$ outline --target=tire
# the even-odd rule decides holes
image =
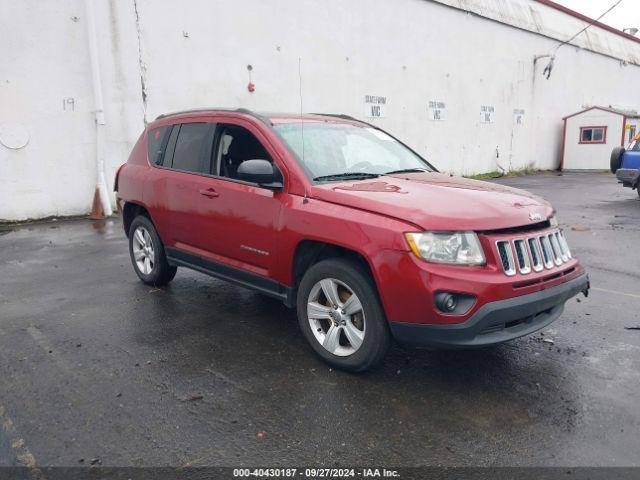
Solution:
[[[620,147],[615,147],[612,151],[610,161],[610,168],[611,172],[615,174],[617,170],[621,167],[622,161],[622,157],[625,151],[624,147],[618,146]]]
[[[328,259],[311,266],[304,275],[298,289],[297,298],[297,314],[300,327],[305,337],[315,352],[327,363],[339,369],[355,372],[361,372],[378,364],[386,354],[391,342],[391,337],[385,315],[372,279],[366,269],[355,262],[344,259]],[[311,301],[313,311],[308,310]],[[339,305],[337,309],[328,305]],[[349,300],[355,294],[356,300]]]
[[[149,285],[156,286],[162,286],[167,284],[175,277],[178,267],[169,265],[166,258],[164,247],[153,224],[147,217],[139,215],[132,221],[129,231],[129,252],[134,270],[142,282]]]

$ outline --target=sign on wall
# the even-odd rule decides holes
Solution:
[[[387,98],[382,96],[365,95],[364,103],[365,111],[365,116],[371,118],[381,118],[385,117],[385,106],[387,102]]]
[[[429,119],[433,121],[440,121],[444,120],[445,116],[445,112],[446,106],[444,102],[438,101],[428,101],[428,111]]]
[[[514,109],[513,114],[513,120],[515,125],[524,125],[524,118],[525,110],[523,109]]]
[[[493,123],[494,121],[495,112],[495,108],[492,106],[483,105],[481,106],[480,115],[480,123]]]

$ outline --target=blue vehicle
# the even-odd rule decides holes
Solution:
[[[626,149],[623,147],[617,147],[612,150],[610,165],[612,173],[616,174],[619,183],[622,183],[624,187],[628,187],[637,190],[639,197],[640,195],[640,134],[638,134]]]

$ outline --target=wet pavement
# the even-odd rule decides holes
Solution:
[[[640,465],[640,331],[624,328],[640,325],[640,263],[636,252],[640,235],[640,201],[636,193],[618,186],[611,174],[543,174],[500,181],[543,195],[556,205],[574,254],[582,260],[590,273],[593,289],[589,299],[570,300],[563,316],[541,333],[487,350],[447,352],[418,351],[395,346],[381,368],[359,376],[332,370],[313,355],[298,330],[293,313],[274,300],[182,268],[171,286],[159,290],[142,285],[132,271],[120,222],[61,221],[23,226],[0,234],[0,465],[88,465],[92,462],[115,466],[200,465],[444,465]]]

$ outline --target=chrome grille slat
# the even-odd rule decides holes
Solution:
[[[563,262],[561,250],[556,237],[554,233],[552,233],[548,235],[551,245],[553,253],[554,259],[554,263],[558,266],[560,266]]]
[[[522,274],[527,274],[531,272],[531,268],[530,263],[528,250],[524,240],[522,239],[516,239],[513,244],[516,256],[517,265],[519,270]]]
[[[534,237],[530,237],[527,241],[532,261],[532,266],[533,270],[537,272],[541,271],[544,267],[543,266],[541,247],[538,239]]]
[[[558,234],[561,247],[566,255],[567,256],[567,260],[572,258],[572,256],[566,239],[563,231],[559,231]]]
[[[544,266],[548,269],[553,268],[554,264],[554,259],[553,254],[549,240],[547,236],[539,236],[539,240],[542,249]]]
[[[545,269],[552,269],[569,261],[572,257],[567,241],[562,230],[557,230],[523,238],[507,239],[502,239],[495,241],[499,261],[505,274],[511,277],[517,273],[525,275],[533,271],[540,272]]]
[[[567,239],[564,235],[564,233],[561,229],[560,232],[560,238],[562,238],[562,242],[567,250],[567,254],[570,259],[574,257],[571,254],[571,250],[569,247],[569,242],[568,244]]]
[[[506,240],[501,240],[496,242],[496,246],[503,269],[504,273],[509,276],[515,275],[516,272],[514,259],[510,241]]]

